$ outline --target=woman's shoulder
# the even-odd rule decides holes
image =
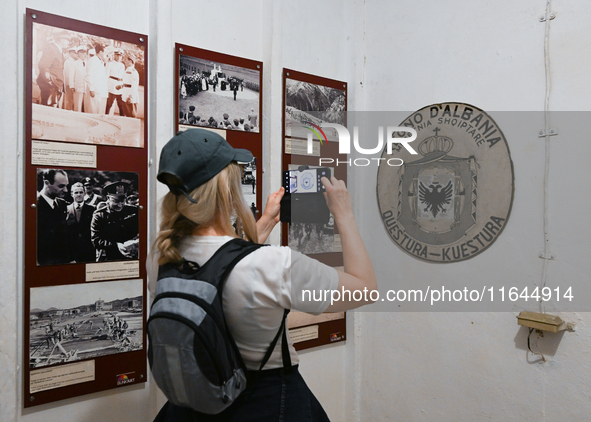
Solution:
[[[280,268],[285,271],[297,270],[299,273],[302,268],[305,270],[301,272],[307,274],[334,270],[334,268],[328,266],[313,258],[294,250],[287,246],[266,245],[251,253],[245,261],[249,266],[253,266],[259,268],[267,268],[271,267],[275,269]]]
[[[289,247],[285,246],[267,245],[263,245],[263,246],[251,253],[249,261],[263,265],[269,265],[281,263],[287,263],[291,261],[292,257],[292,251]]]
[[[290,248],[285,246],[266,245],[254,251],[249,254],[238,263],[236,267],[253,277],[268,280],[287,280],[290,276],[293,263],[293,252]]]

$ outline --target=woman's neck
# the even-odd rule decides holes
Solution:
[[[192,233],[192,235],[201,236],[227,236],[227,232],[226,234],[219,226],[215,225],[210,225],[212,226],[198,226]]]

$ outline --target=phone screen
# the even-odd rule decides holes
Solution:
[[[284,186],[286,189],[286,193],[296,194],[309,193],[316,193],[324,191],[324,187],[321,181],[321,177],[330,177],[330,170],[327,168],[314,168],[316,169],[295,170],[291,170],[284,172],[285,174]]]
[[[290,171],[290,177],[289,184],[291,193],[314,193],[318,192],[318,185],[317,180],[316,169],[309,169],[301,171]]]

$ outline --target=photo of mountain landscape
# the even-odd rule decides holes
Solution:
[[[309,122],[319,126],[324,122],[346,125],[346,91],[306,82],[286,78],[285,89],[285,102],[286,106],[285,115],[285,137],[301,138],[305,139],[310,131],[302,126]],[[338,136],[336,130],[328,128],[324,130],[327,140],[332,141],[338,141]]]

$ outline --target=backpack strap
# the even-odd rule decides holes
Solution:
[[[239,261],[249,254],[260,248],[266,246],[244,240],[239,238],[235,238],[227,242],[218,249],[206,263],[199,268],[192,276],[193,278],[197,272],[199,275],[199,279],[210,283],[217,287],[220,295],[221,295],[227,278],[234,267]]]
[[[192,261],[188,261],[184,257],[178,262],[165,264],[159,267],[158,280],[168,277],[171,272],[176,277],[180,277],[188,279],[193,278],[198,278],[216,286],[218,289],[223,288],[223,283],[231,271],[238,262],[247,255],[266,245],[257,244],[239,238],[235,238],[220,246],[217,250],[206,263],[200,265]]]
[[[206,263],[201,266],[194,262],[182,260],[180,269],[176,263],[177,270],[179,269],[184,276],[188,278],[195,278],[197,273],[199,279],[209,282],[217,287],[218,293],[221,297],[226,280],[232,270],[239,261],[249,254],[262,247],[267,246],[247,241],[239,238],[235,238],[227,242],[218,249]],[[282,354],[283,366],[285,370],[290,371],[292,367],[287,338],[286,320],[289,310],[285,309],[282,321],[278,331],[270,345],[264,357],[259,370],[262,370],[269,359],[277,343],[280,335],[283,334],[282,343]],[[166,270],[169,264],[160,268],[158,279],[166,277]],[[233,345],[236,344],[227,325],[226,319],[224,318],[224,325]],[[241,355],[236,346],[237,356],[241,359]]]

